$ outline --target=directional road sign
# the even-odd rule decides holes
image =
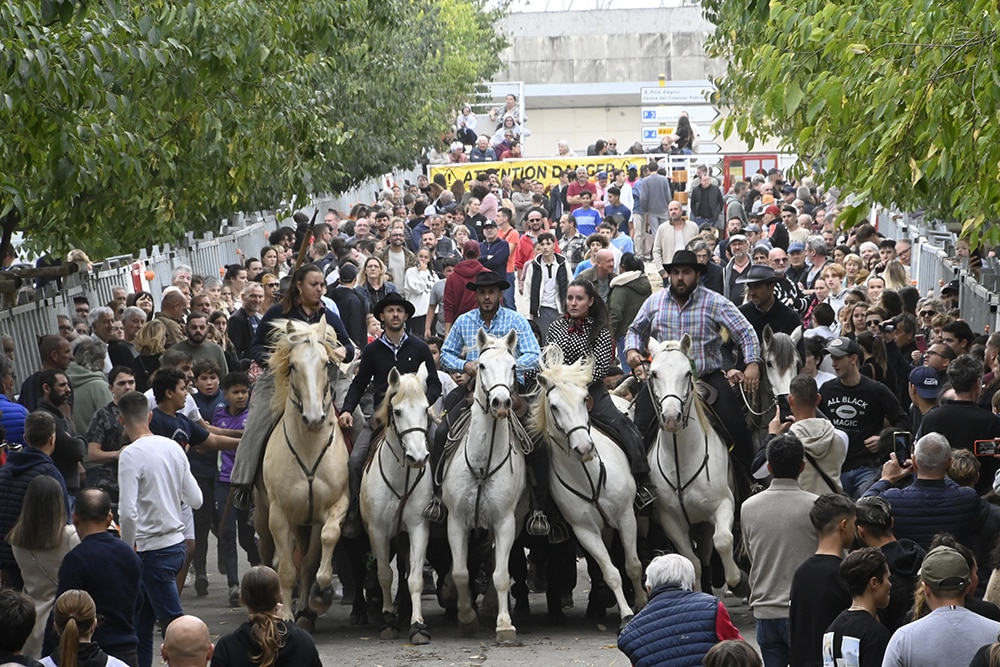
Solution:
[[[647,87],[641,87],[641,104],[706,104],[711,94],[716,92],[716,88],[710,84],[700,85],[674,85]]]
[[[670,105],[650,107],[644,106],[641,111],[643,123],[676,123],[682,112],[687,112],[691,121],[695,123],[706,123],[714,121],[721,114],[715,106],[704,104],[699,105]]]
[[[720,145],[716,143],[706,142],[700,142],[698,150],[698,153],[720,153],[722,149]]]

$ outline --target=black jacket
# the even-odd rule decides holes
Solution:
[[[245,309],[241,307],[228,319],[227,335],[231,342],[234,352],[239,360],[248,359],[252,358],[250,351],[254,336],[254,332],[250,322],[249,317]],[[258,322],[262,315],[257,314]]]
[[[56,438],[55,449],[52,455],[52,460],[60,472],[67,488],[72,493],[80,489],[79,463],[83,461],[87,453],[88,445],[84,437],[77,435],[72,421],[68,420],[58,407],[43,399],[38,405],[38,409],[47,412],[52,415],[56,423]]]
[[[427,344],[413,336],[406,336],[396,352],[382,337],[372,342],[362,352],[357,373],[352,381],[340,412],[353,412],[370,383],[373,384],[374,402],[377,407],[382,401],[388,389],[388,376],[392,368],[396,368],[399,373],[416,373],[422,364],[427,372],[426,393],[429,404],[433,404],[441,395],[442,388],[431,351]]]
[[[5,465],[0,468],[0,534],[6,536],[19,517],[28,486],[35,477],[41,475],[48,475],[59,481],[63,487],[67,516],[71,516],[68,497],[65,493],[65,481],[52,459],[42,451],[28,446],[19,451],[11,452]],[[0,540],[0,568],[7,570],[17,567],[10,545],[4,540]]]
[[[543,272],[547,270],[547,266],[539,254],[531,262],[532,270],[531,277],[529,314],[535,317],[539,314]],[[557,299],[560,304],[565,302],[569,281],[566,257],[556,254],[554,258],[556,283],[557,287]]]
[[[337,305],[344,325],[352,341],[362,350],[367,344],[367,312],[365,304],[362,298],[353,288],[339,284],[329,288],[326,295]]]

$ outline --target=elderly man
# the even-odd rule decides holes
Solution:
[[[189,299],[178,287],[170,287],[163,291],[160,310],[154,315],[154,319],[161,319],[167,327],[165,344],[168,348],[184,339],[183,328],[185,314],[189,304]]]
[[[788,279],[786,274],[789,268],[790,259],[786,251],[780,248],[774,248],[768,252],[768,262],[778,278],[775,287],[775,294],[777,299],[789,307],[801,316],[806,312],[810,303],[796,283]]]
[[[661,224],[658,229],[653,244],[652,256],[654,265],[661,266],[670,258],[672,258],[677,250],[684,249],[691,240],[698,235],[698,224],[685,218],[681,204],[675,201],[671,201],[667,208],[669,224]],[[666,278],[666,271],[660,270],[661,278]]]
[[[667,554],[653,558],[646,570],[646,586],[650,599],[648,604],[632,618],[619,635],[618,647],[635,667],[649,667],[665,665],[700,665],[705,654],[718,642],[733,639],[743,639],[733,623],[723,602],[711,595],[694,590],[696,582],[694,565],[686,558],[678,554]]]
[[[764,328],[769,325],[774,333],[780,332],[790,335],[802,325],[801,319],[797,313],[776,297],[776,285],[780,280],[774,269],[764,265],[753,265],[745,275],[737,279],[737,282],[746,286],[746,296],[747,302],[740,306],[740,310],[754,328],[760,338],[763,339]]]
[[[594,283],[598,293],[606,303],[610,290],[610,281],[615,277],[615,256],[611,249],[605,248],[596,253],[594,264],[591,268],[584,270],[576,278],[589,280]]]
[[[260,312],[264,299],[264,288],[258,283],[249,281],[244,288],[241,297],[242,305],[229,319],[227,329],[227,335],[233,345],[233,349],[238,359],[251,359],[250,347],[263,314]]]
[[[123,365],[131,366],[134,358],[139,355],[133,343],[136,335],[145,323],[147,318],[146,312],[134,305],[125,309],[122,314],[123,340],[113,340],[108,343],[108,353],[112,366]]]
[[[92,332],[91,337],[95,340],[107,345],[114,339],[113,332],[113,327],[115,320],[115,312],[110,307],[102,306],[91,310],[88,318],[90,326]],[[105,347],[105,357],[102,370],[106,373],[110,371],[113,365]]]
[[[183,615],[170,622],[165,631],[161,651],[162,661],[170,667],[205,667],[212,658],[214,650],[207,625],[199,618],[189,615]]]
[[[894,519],[894,533],[901,538],[909,538],[927,550],[937,532],[950,532],[962,544],[972,544],[973,535],[988,514],[989,507],[971,488],[958,486],[947,476],[952,460],[951,446],[946,438],[938,433],[928,433],[917,441],[910,461],[901,466],[894,453],[883,466],[881,479],[871,486],[864,496],[881,496],[890,503]],[[912,474],[916,476],[912,484],[901,489],[892,486]]]
[[[586,191],[591,193],[592,199],[596,199],[597,193],[597,188],[595,183],[589,181],[588,175],[586,167],[581,166],[576,169],[576,179],[568,185],[566,196],[566,200],[570,207],[569,211],[573,213],[584,204],[580,196],[581,192]]]

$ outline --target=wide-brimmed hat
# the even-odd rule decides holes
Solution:
[[[490,288],[494,287],[498,288],[502,291],[510,288],[510,284],[496,273],[492,271],[485,271],[476,275],[473,281],[467,282],[466,287],[469,291],[474,291],[480,288]]]
[[[751,266],[747,273],[736,280],[736,284],[748,284],[764,282],[776,283],[780,281],[779,277],[771,267],[761,264],[756,264]]]
[[[407,314],[407,318],[413,317],[415,313],[415,308],[412,303],[396,292],[391,292],[373,306],[372,313],[376,319],[380,319],[381,314],[386,307],[394,305],[398,305],[403,307]]]
[[[693,268],[699,273],[704,274],[707,270],[707,266],[699,262],[694,252],[686,249],[682,249],[675,252],[671,262],[663,264],[664,271],[669,272],[675,267],[679,267],[688,266]]]

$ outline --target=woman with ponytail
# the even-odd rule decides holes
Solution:
[[[280,619],[279,608],[282,602],[279,579],[275,571],[267,566],[254,566],[244,576],[241,583],[240,601],[249,611],[249,621],[242,624],[237,630],[220,638],[216,644],[211,663],[212,667],[322,667],[321,662],[312,637],[294,624]]]
[[[63,593],[55,602],[53,618],[55,630],[59,636],[59,651],[42,659],[40,663],[46,667],[128,667],[126,663],[103,652],[98,644],[91,641],[92,635],[97,625],[97,615],[94,601],[87,591],[72,589]]]

